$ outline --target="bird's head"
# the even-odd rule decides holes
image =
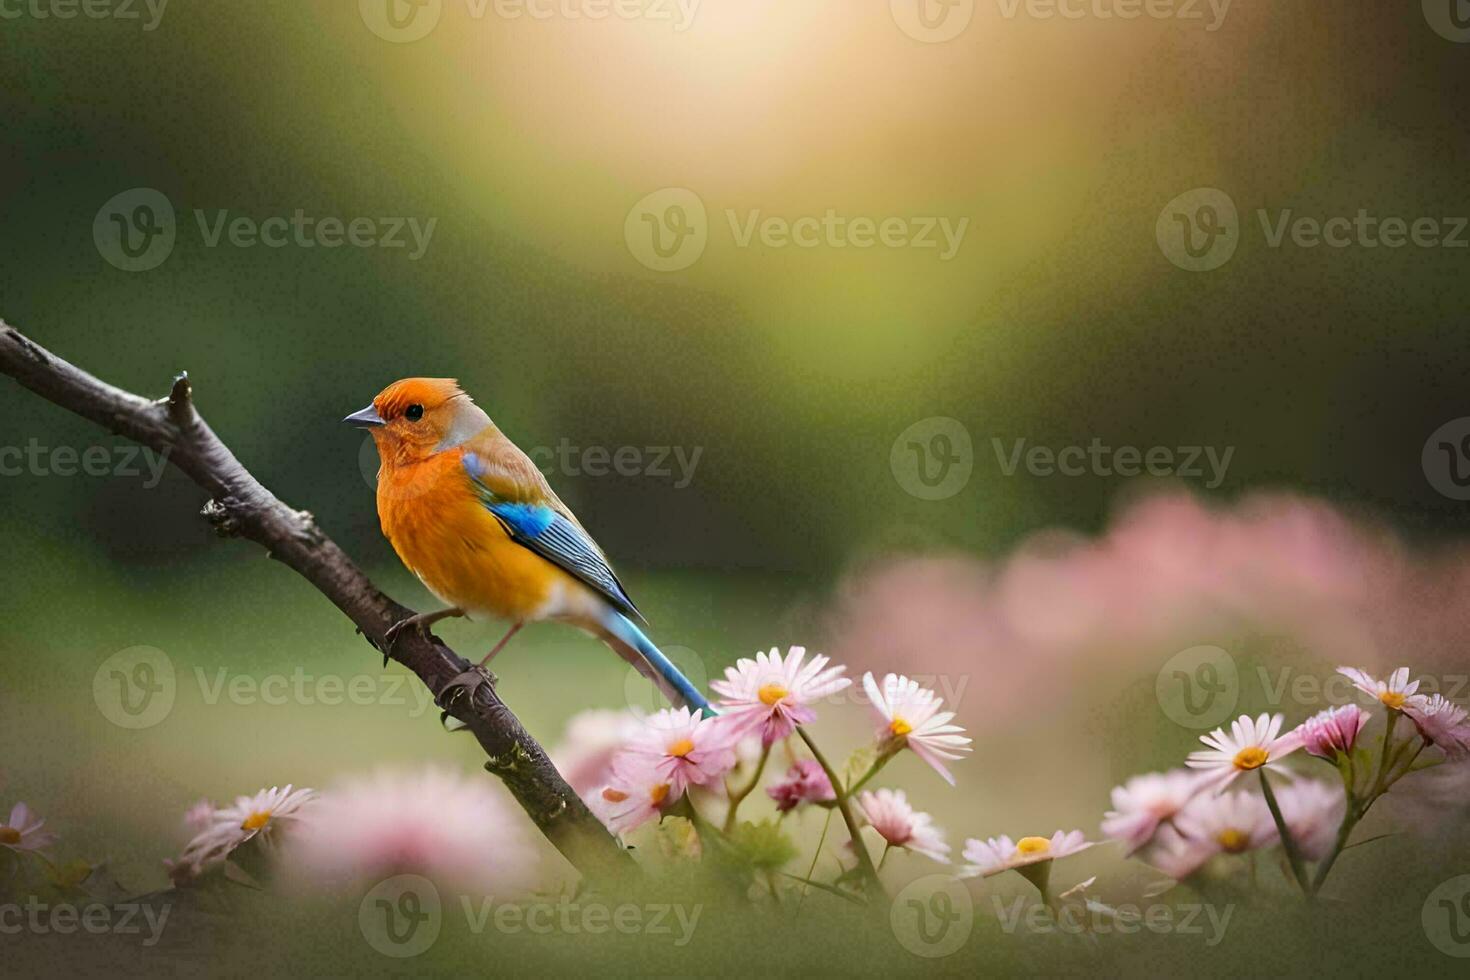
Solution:
[[[382,390],[367,407],[346,417],[343,422],[369,430],[384,463],[404,463],[417,461],[464,442],[490,425],[490,419],[463,391],[454,379],[436,378],[409,378],[397,381]]]

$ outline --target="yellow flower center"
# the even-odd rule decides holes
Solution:
[[[650,798],[655,806],[661,805],[668,795],[671,788],[670,784],[664,783],[653,786],[650,792]]]
[[[1250,845],[1250,837],[1247,832],[1233,828],[1229,828],[1219,833],[1217,839],[1223,850],[1232,854],[1238,854],[1247,850]]]
[[[675,757],[683,758],[689,755],[695,748],[693,741],[685,737],[670,745],[667,750],[668,754]]]
[[[758,695],[760,701],[767,706],[773,706],[787,696],[790,692],[784,687],[775,683],[763,685],[759,688]]]
[[[628,798],[628,794],[612,788],[607,788],[602,791],[602,798],[609,802],[616,803],[623,802]]]
[[[1266,750],[1256,746],[1250,746],[1239,751],[1232,762],[1237,769],[1248,771],[1258,769],[1268,761],[1269,755]]]
[[[1017,843],[1016,849],[1019,856],[1031,856],[1049,852],[1051,846],[1050,841],[1046,838],[1034,836],[1030,836],[1021,838]]]
[[[913,727],[908,722],[901,718],[894,718],[889,725],[889,730],[892,735],[896,737],[901,737],[909,734],[913,731]]]
[[[1406,701],[1406,695],[1401,692],[1391,691],[1385,691],[1379,695],[1380,701],[1386,706],[1392,709],[1401,709]]]
[[[9,845],[13,845],[18,844],[21,840],[21,833],[17,830],[9,826],[0,826],[0,844]]]
[[[257,831],[265,827],[270,821],[272,813],[269,809],[264,811],[255,811],[249,814],[242,824],[241,829],[247,831]]]

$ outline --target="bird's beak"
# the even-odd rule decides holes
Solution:
[[[382,426],[386,423],[379,415],[374,405],[370,404],[365,408],[346,416],[342,421],[355,427],[362,428],[373,428]]]

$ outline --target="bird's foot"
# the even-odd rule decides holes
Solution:
[[[443,619],[463,615],[463,611],[457,608],[451,608],[427,613],[419,613],[396,622],[387,629],[384,634],[385,646],[382,651],[384,656],[384,666],[386,666],[397,641],[404,629],[413,628],[423,638],[427,640],[432,637],[430,626]]]
[[[441,725],[445,721],[457,700],[463,697],[473,698],[479,687],[487,683],[494,685],[498,682],[494,674],[482,666],[476,666],[463,671],[442,688],[436,698],[436,703],[441,709]],[[461,730],[456,728],[451,731]]]

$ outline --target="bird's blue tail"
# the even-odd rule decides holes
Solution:
[[[671,703],[700,710],[707,716],[714,716],[716,712],[705,697],[633,622],[621,613],[609,608],[602,621],[604,639],[622,657],[653,682]]]

